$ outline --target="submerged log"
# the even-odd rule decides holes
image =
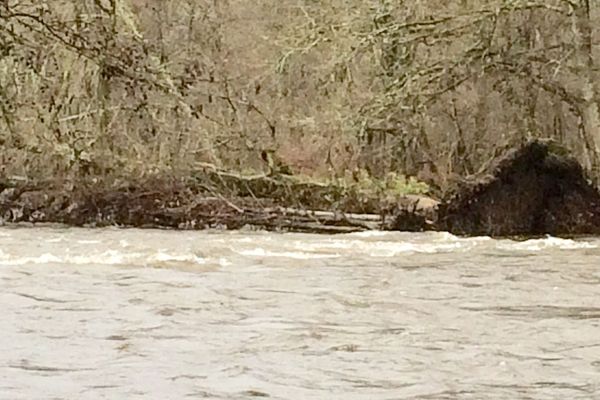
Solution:
[[[532,141],[518,149],[511,150],[495,162],[486,175],[463,185],[439,206],[436,228],[458,234],[502,236],[551,234],[555,235],[600,234],[600,194],[586,178],[581,165],[564,149],[552,142]]]

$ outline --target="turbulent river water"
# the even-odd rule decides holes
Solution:
[[[43,228],[0,228],[0,399],[254,399],[600,399],[600,238],[570,240],[549,237],[518,242],[485,238],[459,238],[446,233],[391,233],[375,232],[332,236],[251,232],[191,232],[147,230]]]

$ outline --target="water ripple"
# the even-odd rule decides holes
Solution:
[[[600,394],[597,376],[600,371],[599,238],[571,239],[545,238],[523,241],[465,238],[442,233],[419,234],[374,232],[329,236],[251,232],[185,232],[144,230],[31,228],[27,229],[0,229],[0,303],[2,307],[0,354],[0,399],[106,398],[311,399],[549,399],[554,398],[589,399]]]

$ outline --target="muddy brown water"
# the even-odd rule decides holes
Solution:
[[[191,232],[103,229],[0,228],[0,399],[254,399],[600,399],[600,238],[569,240],[548,237],[520,242],[484,238],[460,238],[444,233],[369,233],[332,236],[246,232]]]

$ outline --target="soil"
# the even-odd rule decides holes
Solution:
[[[599,234],[600,230],[600,195],[587,179],[581,166],[575,159],[569,156],[567,151],[553,142],[533,141],[500,157],[485,175],[475,179],[459,188],[439,206],[436,228],[454,233],[466,235],[517,236]]]

